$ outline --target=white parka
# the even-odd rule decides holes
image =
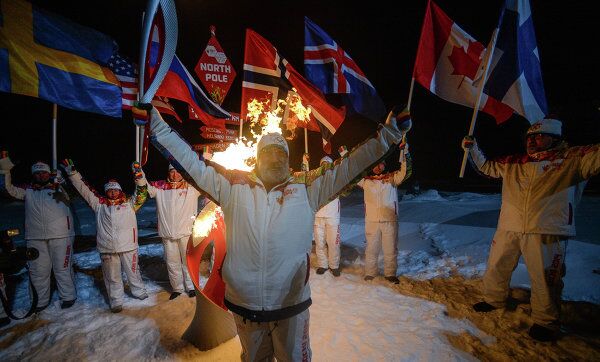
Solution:
[[[81,174],[76,172],[68,177],[73,185],[89,205],[94,211],[96,217],[97,241],[97,248],[100,253],[116,253],[136,250],[138,247],[138,236],[137,221],[135,212],[143,202],[136,202],[137,193],[120,204],[114,205],[106,198],[96,194],[82,179]]]
[[[340,218],[340,201],[338,197],[321,208],[315,215],[316,218],[330,218],[339,220]]]
[[[558,147],[532,155],[509,156],[495,160],[487,160],[476,144],[471,148],[469,155],[476,166],[483,174],[496,178],[502,178],[502,203],[498,225],[499,230],[527,233],[547,234],[571,236],[575,236],[575,208],[580,200],[587,179],[600,172],[600,145],[585,146],[568,148],[565,143],[561,143]]]
[[[191,235],[194,221],[198,211],[198,199],[200,195],[199,191],[187,183],[185,187],[181,188],[174,188],[172,183],[165,181],[157,181],[148,183],[148,192],[150,197],[156,198],[156,202],[158,223],[158,230],[159,236],[163,238],[176,239]]]
[[[376,176],[367,177],[361,180],[358,184],[364,191],[365,215],[365,221],[370,222],[392,222],[397,221],[398,211],[398,200],[397,187],[406,179],[411,175],[408,171],[409,166],[403,151],[401,153],[401,165],[400,169],[394,172]]]
[[[186,142],[164,122],[155,108],[151,110],[152,142],[180,172],[186,172],[200,189],[205,192],[222,207],[226,228],[227,253],[221,272],[226,285],[225,301],[250,311],[274,311],[305,304],[304,309],[287,314],[289,317],[307,308],[310,303],[310,289],[308,284],[311,244],[315,212],[339,193],[365,170],[383,158],[389,150],[401,140],[400,132],[386,125],[378,131],[378,136],[367,141],[330,169],[316,177],[310,177],[310,172],[299,173],[305,177],[294,176],[267,192],[261,181],[254,172],[231,171],[210,162],[201,160]]]
[[[24,188],[19,187],[12,185],[10,171],[5,172],[5,186],[8,193],[14,198],[25,201],[25,234],[24,236],[26,240],[46,240],[74,236],[73,215],[67,203],[69,199],[67,194],[62,187],[51,184],[44,188],[37,189],[30,185]]]

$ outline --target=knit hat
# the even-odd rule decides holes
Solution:
[[[31,167],[31,173],[33,174],[37,172],[46,172],[50,173],[50,169],[49,165],[43,162],[35,162]]]
[[[268,146],[274,145],[282,148],[289,156],[289,149],[288,145],[286,141],[282,135],[278,133],[267,133],[261,137],[258,143],[257,150],[257,157],[262,150]]]
[[[122,189],[120,185],[116,180],[112,179],[111,178],[104,186],[104,190],[105,192],[111,189],[116,190],[122,191]]]
[[[175,167],[171,164],[169,164],[168,167],[168,171],[173,170],[171,169],[175,169]]]
[[[322,162],[333,163],[333,161],[330,156],[325,155],[327,156],[325,156],[320,160],[319,164],[324,163]]]
[[[530,126],[527,132],[527,136],[534,134],[546,134],[558,137],[562,136],[562,125],[561,121],[555,119],[547,118],[539,121]]]

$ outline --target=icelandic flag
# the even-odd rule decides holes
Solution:
[[[122,114],[121,103],[121,89],[118,80],[106,66],[110,59],[117,49],[116,43],[107,35],[77,24],[22,0],[0,1],[0,91],[36,97],[58,104],[67,108],[106,115],[120,118]]]
[[[352,58],[321,28],[305,16],[305,31],[304,64],[306,77],[325,94],[341,94],[347,108],[354,113],[358,113],[375,121],[380,121],[386,114],[385,105],[368,79]]]
[[[498,37],[488,79],[485,85],[484,92],[508,105],[515,111],[527,119],[532,124],[548,115],[548,108],[542,78],[539,55],[530,7],[529,0],[506,0],[504,8],[500,17]]]
[[[200,120],[207,125],[222,128],[224,128],[224,119],[229,118],[231,114],[212,101],[200,87],[176,55],[175,55],[171,64],[170,68],[157,91],[155,96],[171,98],[186,102],[194,114],[198,115]],[[156,64],[159,50],[158,43],[154,42],[152,44],[150,58],[150,68],[154,67]]]
[[[251,29],[247,29],[245,42],[244,69],[242,88],[242,120],[246,118],[248,112],[247,105],[252,99],[268,102],[272,110],[276,108],[278,99],[285,99],[288,92],[294,89],[301,99],[303,104],[311,109],[311,119],[305,127],[310,130],[320,131],[323,139],[323,147],[326,153],[331,153],[331,145],[330,140],[345,119],[345,108],[339,109],[327,103],[322,93],[285,60],[281,58],[276,48],[260,35]]]

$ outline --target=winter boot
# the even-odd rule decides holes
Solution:
[[[538,324],[533,324],[529,331],[529,336],[534,339],[541,342],[555,342],[558,338],[558,332],[546,327],[542,326]]]
[[[190,297],[191,298],[196,296],[196,294],[195,290],[191,290],[187,292],[188,297]]]
[[[38,313],[46,309],[49,305],[48,303],[47,305],[39,307],[39,306],[35,308],[34,312],[37,313]]]
[[[181,293],[179,292],[172,292],[169,298],[169,300],[172,300],[178,297]]]
[[[386,276],[385,279],[391,283],[395,284],[399,284],[399,279],[395,276]]]
[[[144,300],[148,298],[148,294],[146,293],[142,294],[141,296],[137,297],[139,300]]]
[[[334,275],[332,276],[339,277],[341,273],[339,266],[338,268],[332,269],[330,269],[332,274]]]
[[[472,306],[475,311],[477,312],[484,313],[492,311],[496,309],[498,309],[497,308],[490,304],[484,301],[476,303]]]
[[[324,274],[327,270],[327,268],[322,268],[320,267],[316,269],[316,273],[320,275]]]
[[[76,300],[75,298],[74,300],[68,301],[61,301],[60,306],[61,309],[66,309],[71,307],[75,304]]]
[[[374,278],[374,276],[366,275],[364,278],[365,281],[372,281]]]
[[[60,303],[60,309],[64,309],[71,308],[77,299],[72,299],[74,300],[64,300],[61,302]]]
[[[9,325],[11,321],[9,317],[2,317],[4,318],[0,318],[0,327],[3,327]]]
[[[123,309],[121,305],[119,305],[117,306],[111,307],[110,310],[112,313],[120,313]]]

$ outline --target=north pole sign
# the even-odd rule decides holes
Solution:
[[[216,38],[215,33],[216,27],[210,26],[211,36],[203,53],[194,69],[201,82],[208,91],[212,99],[219,104],[223,104],[222,103],[231,86],[236,75],[235,71]]]

